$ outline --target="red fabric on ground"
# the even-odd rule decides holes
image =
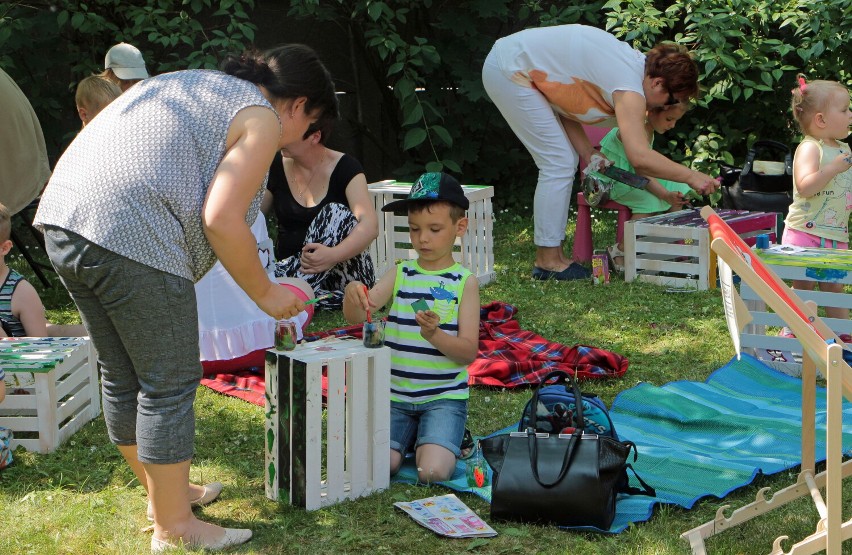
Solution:
[[[540,383],[548,373],[559,370],[575,375],[581,379],[603,379],[623,376],[630,364],[627,358],[611,351],[583,345],[568,346],[550,341],[530,331],[523,330],[514,318],[517,308],[501,301],[481,306],[479,345],[479,353],[468,369],[470,385],[492,386],[509,388]],[[259,363],[239,369],[229,364],[226,371],[208,377],[206,370],[202,384],[221,393],[237,397],[261,406],[265,404],[264,359],[260,356]],[[358,324],[304,335],[308,342],[331,336],[339,337],[346,336],[362,338],[362,325]],[[328,387],[323,376],[323,393]],[[232,363],[239,359],[217,362]]]
[[[480,323],[479,352],[477,358],[468,368],[470,385],[496,386],[509,388],[538,383],[550,372],[558,370],[573,374],[582,379],[602,379],[622,376],[627,370],[629,362],[626,357],[606,350],[584,345],[569,346],[552,342],[532,332],[521,329],[514,317],[517,311],[516,307],[503,302],[494,302],[481,306]]]
[[[242,356],[228,360],[202,361],[203,376],[208,377],[212,375],[237,372],[249,369],[252,367],[257,367],[262,369],[265,365],[265,359],[266,349],[260,349]]]

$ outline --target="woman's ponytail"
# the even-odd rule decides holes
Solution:
[[[221,68],[225,73],[263,86],[271,96],[284,100],[305,97],[307,101],[305,107],[306,112],[332,119],[337,119],[339,114],[338,103],[332,78],[314,50],[306,45],[296,44],[288,44],[260,53],[253,50],[247,51],[239,56],[230,56],[223,61]]]
[[[255,50],[248,50],[238,56],[232,55],[225,58],[221,65],[221,70],[225,73],[256,84],[266,86],[274,80],[273,73],[263,54]]]

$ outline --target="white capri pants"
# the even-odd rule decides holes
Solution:
[[[484,63],[482,77],[485,90],[513,131],[532,156],[539,172],[534,199],[534,243],[540,247],[559,247],[565,238],[573,181],[577,170],[579,158],[557,115],[543,94],[531,87],[519,85],[511,80],[511,75],[500,67],[498,55],[493,47]]]

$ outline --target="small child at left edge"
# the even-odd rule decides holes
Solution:
[[[14,245],[11,240],[11,214],[4,204],[0,204],[0,324],[3,328],[0,332],[0,337],[47,336],[47,324],[44,307],[35,288],[18,273],[8,266],[5,259]]]
[[[6,258],[13,246],[11,239],[11,215],[7,207],[0,202],[0,337],[79,337],[89,335],[82,324],[52,324],[46,320],[45,309],[36,289],[22,276],[6,264]]]
[[[455,261],[452,253],[455,240],[466,232],[468,221],[466,213],[469,202],[457,180],[444,173],[431,172],[423,175],[415,182],[407,198],[388,203],[381,211],[407,211],[411,243],[418,256],[416,260],[402,261],[384,275],[368,293],[360,282],[350,282],[345,289],[343,310],[346,320],[351,323],[364,321],[367,309],[374,311],[391,302],[387,320],[385,344],[391,349],[391,384],[390,467],[392,476],[398,472],[407,454],[414,451],[420,483],[431,483],[450,479],[454,472],[465,430],[469,392],[467,367],[477,356],[479,329],[479,283],[471,272]],[[422,302],[426,302],[427,310],[413,308],[413,302],[422,309]]]

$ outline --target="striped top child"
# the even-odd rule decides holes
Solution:
[[[19,319],[12,314],[12,297],[17,286],[23,279],[22,275],[10,268],[6,278],[0,287],[0,323],[6,333],[9,337],[23,337],[27,335],[23,325]]]
[[[421,268],[415,259],[398,263],[394,287],[393,302],[389,312],[385,340],[386,345],[391,348],[391,401],[418,404],[441,399],[467,399],[469,395],[467,366],[459,364],[451,360],[420,335],[420,327],[415,320],[416,309],[411,304],[423,298],[428,307],[440,317],[439,328],[451,335],[458,335],[458,312],[465,284],[471,272],[459,264],[437,271],[428,271]]]

